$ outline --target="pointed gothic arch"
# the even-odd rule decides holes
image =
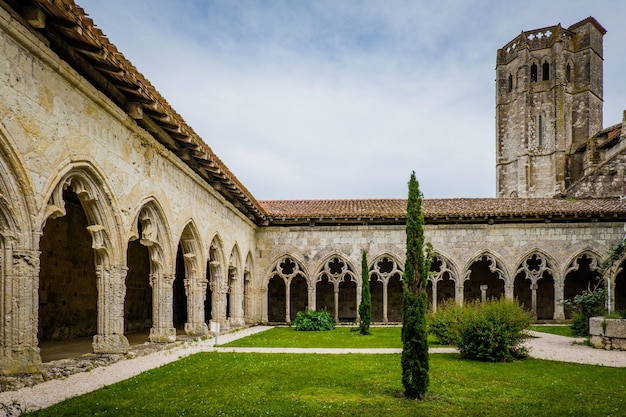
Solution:
[[[393,322],[400,322],[402,318],[402,284],[403,266],[398,257],[390,253],[384,253],[375,257],[370,264],[369,271],[372,306],[372,322],[380,322],[384,323]]]
[[[336,322],[354,322],[357,318],[361,284],[360,279],[353,264],[344,256],[338,252],[333,252],[325,257],[318,267],[313,280],[315,296],[315,309],[326,308],[334,317]]]
[[[504,297],[512,299],[512,285],[510,281],[510,275],[503,260],[498,256],[487,250],[483,250],[472,257],[467,263],[462,276],[463,284],[463,288],[462,297],[456,297],[461,299],[463,303],[467,301],[484,300],[491,298],[499,298]]]
[[[309,275],[302,262],[296,256],[289,254],[283,254],[275,259],[272,263],[272,267],[264,282],[264,288],[267,288],[267,321],[272,322],[285,322],[289,323],[295,316],[297,312],[292,307],[298,307],[299,305],[292,306],[291,285],[295,281],[298,289],[304,286],[311,288],[309,281]],[[308,303],[304,307],[308,307]]]
[[[555,284],[558,280],[558,267],[556,262],[551,256],[540,249],[536,248],[526,252],[517,263],[514,279],[513,295],[525,309],[529,311],[535,320],[553,320],[555,316],[557,301]]]
[[[173,286],[174,292],[173,304],[174,318],[174,325],[183,324],[185,333],[189,335],[204,335],[208,333],[208,327],[205,322],[204,306],[206,294],[207,282],[204,267],[204,257],[200,235],[194,221],[190,218],[183,229],[178,246],[175,278]]]
[[[430,272],[428,278],[427,290],[433,313],[437,311],[438,306],[442,303],[448,302],[456,299],[456,288],[458,287],[459,275],[455,264],[450,257],[439,251],[434,251],[431,263]]]
[[[123,230],[119,206],[102,171],[89,161],[79,161],[70,163],[61,170],[61,174],[50,182],[47,204],[40,214],[41,218],[42,242],[47,238],[43,230],[49,220],[62,218],[67,215],[66,199],[72,199],[71,209],[80,223],[80,216],[84,216],[86,229],[90,239],[95,273],[95,301],[96,316],[95,335],[93,339],[93,350],[97,353],[127,353],[129,345],[124,334],[123,319],[120,315],[124,310],[124,282],[126,275],[126,246],[121,234]],[[91,332],[91,326],[84,321],[80,322],[73,321],[69,327],[59,327],[57,330],[68,337],[74,337]],[[83,305],[84,299],[76,294],[72,303],[82,316],[90,320],[92,305]],[[48,300],[45,292],[49,288],[40,288],[40,305]],[[45,275],[49,268],[45,262],[41,272]],[[82,230],[72,227],[71,231],[81,234]],[[49,281],[50,285],[59,285],[55,281]],[[65,298],[69,300],[72,296],[65,293]]]
[[[129,268],[126,289],[126,314],[131,313],[131,308],[135,310],[126,322],[135,322],[134,328],[150,326],[149,340],[153,342],[170,342],[176,339],[176,331],[172,322],[172,287],[175,268],[173,250],[174,245],[169,223],[162,207],[155,197],[149,197],[140,202],[129,234],[129,238],[127,263]],[[145,315],[146,306],[129,307],[146,296],[150,297],[149,305],[151,313],[151,319],[148,324],[142,326],[140,321]],[[137,265],[142,263],[141,255],[146,250],[148,254],[148,287],[145,286],[145,266]]]
[[[586,290],[592,290],[597,287],[601,280],[600,269],[602,261],[602,256],[596,251],[590,248],[587,248],[580,251],[569,259],[562,274],[563,279],[562,286],[562,299],[571,299]],[[565,318],[570,318],[572,313],[568,310],[564,310],[564,314]]]

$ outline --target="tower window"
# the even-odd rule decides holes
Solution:
[[[537,65],[533,63],[531,66],[530,73],[530,82],[536,82],[537,80],[537,76],[538,70]]]
[[[511,92],[513,88],[513,78],[511,74],[509,74],[508,79],[508,92]]]
[[[566,73],[565,71],[566,80],[567,82],[571,82],[571,67],[569,63],[568,63],[566,67]]]
[[[549,72],[549,68],[550,66],[548,62],[546,61],[545,61],[542,66],[542,80],[545,81],[549,80],[550,79]]]
[[[543,146],[543,124],[542,115],[539,115],[538,118],[538,146],[541,147]]]

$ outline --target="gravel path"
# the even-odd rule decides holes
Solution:
[[[353,353],[381,354],[400,353],[401,349],[326,349],[278,348],[243,348],[215,347],[215,338],[202,341],[193,342],[179,348],[156,352],[149,355],[117,362],[109,366],[97,368],[89,372],[77,373],[65,379],[53,380],[19,390],[0,393],[0,417],[9,416],[18,416],[22,412],[48,407],[65,399],[87,393],[129,378],[150,369],[158,367],[195,353],[206,351],[235,352],[290,353],[343,354]],[[529,332],[534,337],[526,342],[532,357],[543,359],[570,362],[617,367],[626,367],[626,352],[601,350],[578,344],[572,344],[573,341],[581,342],[585,339],[577,339],[537,332]],[[224,344],[236,339],[267,330],[270,326],[257,326],[217,337],[219,344]],[[431,348],[431,353],[456,352],[455,348]]]

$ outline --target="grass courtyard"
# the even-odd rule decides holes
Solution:
[[[430,354],[430,389],[424,402],[409,401],[403,398],[400,377],[400,356],[396,354],[372,355],[319,355],[232,353],[201,353],[183,359],[89,394],[69,400],[32,414],[38,416],[68,416],[72,415],[115,416],[341,416],[363,415],[392,417],[399,416],[621,416],[626,408],[626,369],[564,363],[531,359],[509,363],[482,363],[459,358],[457,354]],[[375,344],[363,347],[395,347],[374,338],[367,342],[353,338],[355,334],[340,328],[330,332],[296,332],[291,329],[274,329],[265,333],[266,337],[277,339],[291,337],[291,347],[318,338],[319,347],[352,346],[356,341]],[[259,347],[261,334],[234,342],[240,347],[250,343]],[[391,338],[386,332],[399,334],[399,328],[382,328],[380,339]]]

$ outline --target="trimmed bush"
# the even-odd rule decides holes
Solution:
[[[320,331],[333,330],[335,327],[335,319],[325,310],[307,310],[304,312],[298,312],[295,319],[290,323],[298,331]]]
[[[457,343],[462,357],[484,361],[495,362],[510,361],[526,357],[527,349],[521,345],[527,337],[523,331],[533,322],[530,316],[516,301],[501,299],[499,300],[491,300],[485,303],[475,302],[466,306],[467,311],[462,314],[458,331],[458,338]]]
[[[446,345],[453,345],[457,343],[458,337],[458,332],[464,310],[465,309],[453,300],[448,300],[439,306],[436,313],[430,313],[428,316],[428,324],[429,332],[435,336],[439,344]]]

